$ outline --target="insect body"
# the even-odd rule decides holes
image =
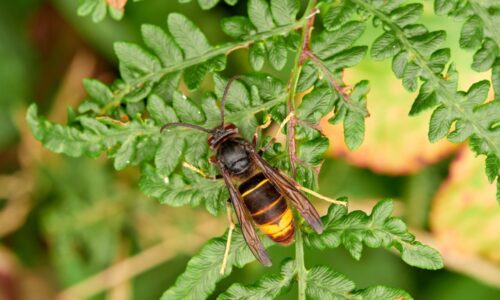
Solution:
[[[293,241],[294,228],[293,215],[291,210],[288,206],[286,200],[264,175],[260,171],[239,186],[239,190],[245,205],[251,214],[254,222],[259,228],[265,234],[274,241],[282,244],[287,245]]]
[[[293,241],[294,226],[293,221],[293,215],[283,196],[275,187],[272,183],[256,165],[245,149],[245,141],[237,138],[235,139],[229,139],[221,143],[218,147],[217,156],[217,160],[224,165],[229,175],[236,179],[232,181],[240,182],[238,189],[246,209],[249,211],[254,222],[261,230],[273,240],[279,243],[288,244]]]
[[[255,257],[263,264],[267,266],[271,266],[271,261],[254,228],[254,223],[263,233],[276,242],[286,245],[293,241],[295,227],[293,215],[289,205],[292,204],[317,233],[322,233],[323,225],[317,212],[305,195],[299,191],[299,186],[296,182],[268,164],[261,156],[254,145],[241,137],[236,126],[232,124],[224,124],[224,101],[233,77],[225,88],[221,103],[221,125],[213,129],[207,129],[194,124],[182,123],[170,123],[163,126],[162,130],[168,127],[177,126],[187,127],[203,131],[208,133],[208,143],[211,149],[215,151],[215,156],[211,158],[211,162],[217,165],[228,189],[230,195],[230,199],[241,227],[244,238]]]

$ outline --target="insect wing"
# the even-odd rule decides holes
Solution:
[[[267,266],[271,266],[272,264],[271,260],[267,252],[263,246],[258,235],[257,234],[253,225],[253,222],[241,199],[240,193],[236,189],[233,184],[229,175],[224,169],[221,164],[221,171],[226,185],[228,189],[230,194],[230,198],[234,208],[246,242],[254,255],[263,265]]]
[[[315,208],[309,201],[307,197],[298,190],[297,186],[298,184],[292,180],[286,177],[278,170],[269,165],[255,150],[251,144],[246,143],[247,150],[261,169],[264,174],[282,194],[286,195],[299,212],[317,233],[323,233],[323,225],[319,215]]]

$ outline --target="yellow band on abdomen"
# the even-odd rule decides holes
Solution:
[[[251,193],[255,190],[263,185],[269,181],[269,179],[265,178],[267,179],[265,179],[260,182],[254,187],[246,191],[241,195],[243,199],[246,195],[247,195]]]
[[[288,207],[285,212],[275,221],[261,225],[259,225],[259,227],[263,233],[268,234],[266,235],[272,236],[276,235],[284,231],[290,227],[293,219],[293,215],[291,210]]]
[[[252,213],[252,217],[257,216],[261,214],[266,212],[271,209],[281,200],[283,196],[281,194],[277,199],[267,206],[260,210],[254,213]]]

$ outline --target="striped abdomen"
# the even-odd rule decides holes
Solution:
[[[293,241],[294,229],[293,216],[292,212],[288,206],[286,201],[282,196],[262,173],[258,173],[247,180],[238,187],[246,206],[250,212],[254,221],[260,230],[276,242],[283,244],[288,244]]]

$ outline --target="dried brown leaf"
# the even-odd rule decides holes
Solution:
[[[500,259],[500,217],[500,207],[495,200],[496,185],[489,183],[484,172],[484,160],[478,158],[467,148],[463,148],[451,166],[449,177],[440,188],[432,204],[430,223],[437,239],[448,248],[452,248],[467,255],[481,256],[499,263]]]
[[[124,8],[127,2],[127,0],[107,0],[107,3],[112,7],[118,10],[123,11]]]

